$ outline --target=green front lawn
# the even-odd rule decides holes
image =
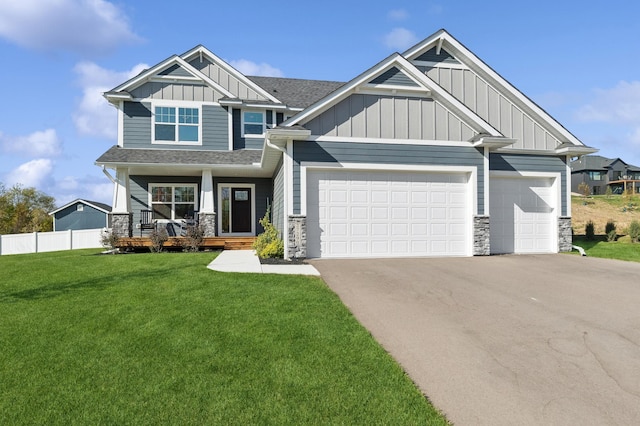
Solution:
[[[211,253],[182,253],[99,255],[93,250],[0,257],[0,424],[326,424],[447,424],[397,365],[357,321],[320,279],[309,277],[212,272],[204,267],[215,255]]]
[[[573,244],[582,247],[588,256],[622,260],[640,262],[640,243],[631,243],[628,236],[623,237],[614,242],[607,242],[605,236],[598,236],[592,241],[586,240],[584,236],[574,236]]]

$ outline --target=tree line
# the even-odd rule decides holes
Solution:
[[[52,217],[47,214],[55,209],[55,199],[47,194],[32,187],[23,187],[18,184],[8,188],[0,181],[0,234],[12,234],[34,232],[44,232],[53,230],[53,222]]]

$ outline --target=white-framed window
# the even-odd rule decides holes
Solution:
[[[193,218],[194,213],[197,209],[197,184],[176,184],[160,183],[158,184],[149,184],[149,201],[153,219],[176,220],[186,218]]]
[[[173,106],[155,105],[153,109],[153,143],[160,143],[201,144],[200,129],[200,117],[201,115],[199,107]]]
[[[264,134],[265,130],[265,111],[261,111],[243,110],[242,113],[242,136],[260,136]]]

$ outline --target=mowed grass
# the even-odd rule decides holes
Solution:
[[[620,238],[616,241],[612,242],[607,242],[606,237],[601,235],[592,240],[588,240],[583,236],[574,236],[573,244],[582,247],[588,256],[620,260],[640,262],[640,243],[631,243],[630,237],[626,236]]]
[[[45,424],[132,424],[447,424],[445,420],[428,402],[400,368],[355,319],[320,279],[312,277],[219,273],[204,267],[216,256],[211,253],[173,253],[116,255],[98,255],[92,250],[0,257],[0,424],[22,425]]]

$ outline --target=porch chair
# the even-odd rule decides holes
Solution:
[[[155,229],[156,224],[155,223],[152,218],[152,210],[145,209],[140,211],[140,237],[142,237],[143,230],[150,230]]]

